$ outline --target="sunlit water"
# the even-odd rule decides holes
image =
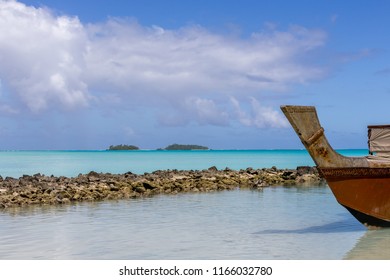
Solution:
[[[1,225],[0,232],[0,258],[5,259],[301,259],[390,258],[390,232],[386,230],[368,231],[360,224],[342,207],[338,205],[328,188],[324,187],[271,187],[260,191],[240,190],[206,193],[170,195],[162,195],[146,199],[124,200],[117,202],[81,203],[76,205],[49,207],[35,207],[24,209],[12,209],[0,212]]]
[[[142,150],[138,151],[0,151],[0,176],[4,177],[8,176],[17,178],[25,174],[28,175],[39,173],[47,175],[64,176],[76,176],[81,173],[87,173],[91,171],[117,173],[124,173],[130,171],[134,173],[140,174],[157,170],[175,169],[188,170],[194,169],[199,170],[206,169],[212,166],[222,169],[228,167],[232,169],[240,169],[249,167],[256,168],[269,168],[273,166],[280,168],[293,168],[304,165],[312,166],[315,165],[306,150],[221,150],[199,151],[147,151]],[[367,155],[367,150],[345,150],[341,153],[348,155]]]
[[[337,202],[327,186],[300,187],[271,187],[256,191],[240,190],[206,193],[192,193],[173,195],[161,195],[143,199],[98,202],[92,203],[87,202],[63,206],[42,206],[0,210],[0,259],[305,259],[390,259],[390,230],[368,230],[359,223]],[[91,171],[118,173],[130,171],[137,173],[149,172],[159,169],[203,169],[214,165],[220,168],[229,167],[235,169],[250,167],[258,168],[276,166],[280,168],[294,168],[299,165],[314,165],[306,151],[217,151],[171,152],[142,151],[138,152],[68,152],[64,151],[36,152],[0,152],[0,175],[18,177],[24,174],[38,173],[71,176]],[[365,155],[365,150],[342,152],[347,155]]]

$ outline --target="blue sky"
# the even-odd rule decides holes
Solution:
[[[390,1],[264,1],[260,0],[220,1],[159,1],[103,0],[64,1],[52,0],[0,1],[0,149],[104,149],[113,144],[132,144],[144,149],[155,149],[174,143],[205,145],[213,149],[286,149],[303,147],[278,108],[284,104],[315,105],[330,143],[337,148],[366,148],[367,124],[390,124],[390,38],[388,34]]]

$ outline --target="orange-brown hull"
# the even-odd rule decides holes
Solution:
[[[316,164],[316,166],[328,183],[338,202],[345,207],[361,222],[369,226],[390,227],[390,156],[385,156],[371,155],[364,157],[347,157],[340,154],[334,150],[326,139],[324,130],[319,121],[315,107],[309,106],[287,106],[281,106],[281,108],[305,147]],[[383,147],[375,147],[382,152]]]
[[[338,202],[345,207],[361,222],[369,226],[387,227],[390,226],[390,168],[320,168],[320,171],[327,181]]]

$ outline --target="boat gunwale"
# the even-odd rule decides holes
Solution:
[[[316,167],[319,171],[320,175],[326,179],[342,179],[340,178],[349,179],[347,178],[353,179],[357,179],[390,178],[390,167],[328,167],[324,168],[320,167]]]

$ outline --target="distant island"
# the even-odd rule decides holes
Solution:
[[[205,150],[209,150],[209,148],[205,146],[195,145],[172,144],[164,148],[162,148],[156,149],[159,150]],[[139,150],[139,147],[132,145],[126,145],[120,144],[122,145],[113,145],[109,146],[108,151],[121,151],[130,150],[128,151],[135,150]]]
[[[111,145],[108,150],[112,151],[125,150],[138,150],[140,149],[136,146],[132,145]]]
[[[190,145],[176,144],[172,144],[163,149],[159,149],[162,150],[209,150],[209,148],[204,146],[196,145]]]

